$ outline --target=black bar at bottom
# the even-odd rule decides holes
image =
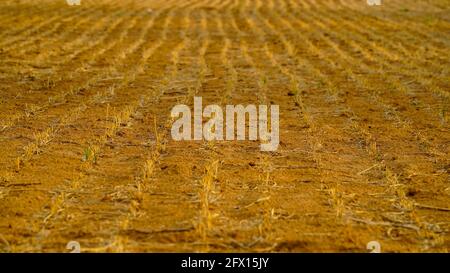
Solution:
[[[57,263],[71,271],[90,272],[97,270],[101,272],[113,271],[133,272],[137,270],[141,272],[305,272],[329,270],[337,273],[341,270],[362,272],[366,270],[384,272],[387,267],[391,270],[397,269],[403,271],[416,269],[421,266],[426,266],[430,271],[433,266],[445,268],[450,258],[450,254],[298,254],[288,253],[284,254],[272,253],[255,254],[251,253],[227,254],[191,254],[187,253],[167,254],[155,254],[0,254],[0,262],[3,268],[14,268],[16,273],[23,267],[30,267],[36,272],[47,272],[53,269],[57,272],[63,272]]]

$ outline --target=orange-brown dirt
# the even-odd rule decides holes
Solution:
[[[448,0],[413,1],[387,0],[380,6],[370,6],[363,0],[178,0],[120,0],[82,1],[81,6],[69,6],[64,0],[2,0],[0,6],[0,252],[67,252],[66,243],[78,240],[82,252],[204,252],[368,252],[366,246],[369,241],[379,241],[382,252],[448,252],[450,248],[449,118],[450,4]],[[203,96],[203,104],[276,104],[280,106],[280,148],[275,152],[260,152],[258,141],[172,141],[170,111],[174,105],[182,103],[192,106],[194,96]]]

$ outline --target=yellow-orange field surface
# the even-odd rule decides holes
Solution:
[[[378,6],[363,0],[82,0],[80,5],[70,5],[64,0],[2,0],[0,9],[0,252],[70,252],[66,247],[70,241],[78,241],[82,252],[368,252],[368,242],[378,242],[382,252],[450,252],[450,0],[382,0]],[[175,141],[171,136],[171,109],[180,103],[193,107],[194,97],[202,97],[204,105],[280,105],[280,143],[277,151],[260,151],[260,141]]]

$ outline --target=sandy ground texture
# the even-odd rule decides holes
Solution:
[[[152,0],[82,0],[81,6],[69,6],[64,0],[3,0],[0,4],[0,209],[0,252],[67,252],[68,241],[79,241],[82,252],[366,252],[369,241],[379,241],[382,252],[448,252],[450,248],[450,133],[449,126],[450,0],[413,1],[387,0],[380,6],[370,6],[363,0]],[[280,148],[273,152],[261,152],[258,141],[174,141],[171,136],[171,108],[180,103],[192,106],[194,96],[201,96],[204,104],[275,104],[280,106]]]

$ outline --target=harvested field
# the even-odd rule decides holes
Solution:
[[[380,6],[370,6],[363,0],[82,0],[81,6],[70,6],[63,0],[3,0],[0,4],[0,209],[0,252],[67,252],[68,241],[79,241],[82,252],[367,252],[367,242],[380,242],[382,252],[448,252],[450,248],[450,71],[450,0],[384,0]],[[260,151],[260,141],[174,141],[171,136],[171,109],[178,104],[193,106],[195,96],[202,97],[204,105],[280,105],[280,144],[276,152]]]

